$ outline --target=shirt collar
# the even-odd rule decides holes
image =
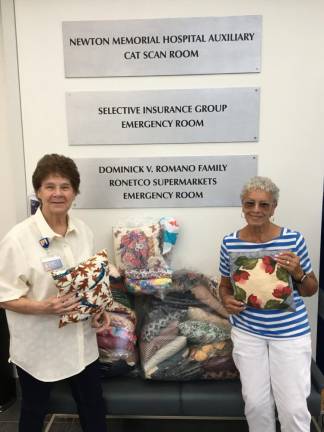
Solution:
[[[39,207],[34,215],[35,219],[36,219],[36,223],[41,234],[41,238],[48,238],[46,239],[51,240],[55,237],[63,237],[59,234],[55,233],[46,221],[43,215],[40,207]],[[70,232],[77,231],[77,229],[74,223],[72,218],[68,215],[68,225],[66,235],[70,233]]]

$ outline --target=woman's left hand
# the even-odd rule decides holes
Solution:
[[[91,326],[94,328],[99,329],[104,326],[107,327],[109,326],[110,322],[110,317],[108,312],[104,310],[97,313],[92,317]]]
[[[301,279],[304,273],[303,270],[300,265],[300,259],[297,255],[292,252],[288,251],[282,253],[275,256],[274,258],[280,267],[281,267],[288,271],[293,278],[297,281]]]

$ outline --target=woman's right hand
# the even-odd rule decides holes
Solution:
[[[74,293],[72,293],[59,297],[56,296],[50,297],[44,300],[37,300],[31,299],[24,297],[17,299],[5,302],[0,303],[0,307],[13,311],[18,313],[39,315],[48,314],[54,314],[61,315],[76,310],[80,300]]]
[[[227,294],[226,294],[222,296],[222,302],[225,308],[229,314],[237,314],[243,311],[246,307],[246,305],[242,302],[235,299],[233,295]]]
[[[221,298],[223,305],[228,313],[231,314],[237,314],[243,311],[246,307],[246,306],[243,302],[239,301],[234,298],[232,285],[229,277],[222,276],[221,279],[219,289],[220,298]]]
[[[76,310],[80,300],[74,293],[70,293],[59,297],[56,296],[50,297],[44,300],[44,313],[62,315]]]

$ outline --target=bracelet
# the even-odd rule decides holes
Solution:
[[[308,277],[308,274],[304,272],[303,271],[303,275],[299,281],[295,281],[300,284]]]

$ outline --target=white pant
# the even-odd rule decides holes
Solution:
[[[282,432],[310,432],[311,415],[308,410],[306,400],[310,393],[311,340],[310,335],[291,340],[267,340],[243,332],[232,327],[232,338],[234,346],[233,353],[234,361],[240,373],[243,398],[245,402],[245,413],[248,423],[250,432],[276,432],[274,402],[276,405]]]

